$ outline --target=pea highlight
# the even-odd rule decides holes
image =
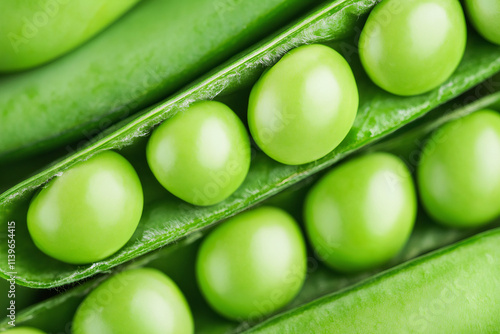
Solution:
[[[370,14],[360,36],[359,45],[359,51],[362,64],[367,73],[374,83],[388,92],[398,95],[406,96],[415,95],[427,92],[437,87],[446,81],[456,69],[464,54],[466,43],[466,25],[464,16],[459,0],[385,0],[377,5]]]
[[[249,170],[251,153],[248,135],[244,126],[240,120],[229,107],[221,103],[213,101],[197,102],[183,112],[166,121],[157,129],[153,133],[148,143],[147,150],[147,158],[150,168],[157,179],[169,192],[191,204],[204,206],[216,204],[230,196],[242,184]]]
[[[44,334],[46,333],[42,331],[35,328],[29,327],[16,327],[1,333],[8,334]]]
[[[500,117],[496,112],[489,110],[481,110],[465,117],[448,123],[434,133],[428,140],[422,152],[418,170],[418,182],[422,203],[427,212],[437,221],[447,226],[463,228],[480,226],[489,222],[500,215]]]
[[[190,309],[182,293],[171,279],[156,269],[140,268],[119,273],[107,280],[90,293],[80,305],[74,317],[72,330],[74,334],[140,333],[157,334],[194,334],[194,325]]]
[[[295,165],[311,162],[324,156],[333,150],[346,136],[353,124],[357,111],[359,101],[356,83],[349,65],[341,55],[331,48],[321,45],[307,45],[292,50],[260,77],[251,92],[248,109],[248,124],[253,138],[262,151],[275,160],[284,164]]]
[[[464,4],[469,18],[474,27],[484,38],[493,43],[500,45],[500,2],[497,0],[464,0]]]
[[[307,233],[313,248],[318,256],[330,267],[341,272],[354,272],[372,268],[385,263],[400,251],[408,239],[414,225],[417,207],[415,190],[411,175],[406,166],[399,158],[387,153],[374,153],[354,159],[335,168],[318,181],[308,193],[305,204],[305,224]]]
[[[34,197],[29,207],[27,217],[28,230],[36,246],[47,255],[67,263],[80,264],[95,262],[103,259],[119,250],[131,237],[139,222],[143,207],[143,196],[141,183],[132,165],[119,154],[111,151],[106,151],[78,164],[59,177],[53,180]]]
[[[279,309],[291,301],[299,291],[304,281],[306,272],[306,253],[304,240],[294,219],[283,210],[271,207],[262,207],[257,209],[239,214],[220,225],[203,241],[198,254],[196,265],[196,274],[201,291],[210,305],[220,314],[231,319],[239,320],[260,318]]]

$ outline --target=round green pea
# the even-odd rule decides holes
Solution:
[[[291,301],[299,291],[304,281],[306,272],[306,255],[305,244],[299,228],[293,218],[283,210],[271,207],[263,207],[242,213],[230,219],[217,228],[203,241],[198,254],[196,265],[196,274],[201,291],[210,305],[219,313],[228,318],[236,320],[258,319],[279,309]]]
[[[92,157],[88,160],[77,164],[62,175],[53,180],[34,197],[28,209],[27,220],[29,232],[34,243],[44,253],[52,257],[65,262],[75,264],[84,264],[101,260],[116,252],[131,238],[139,222],[143,207],[143,194],[140,181],[132,165],[119,154],[111,151],[106,151]]]
[[[359,101],[356,83],[349,65],[341,55],[331,48],[321,45],[307,45],[292,50],[260,77],[251,92],[248,109],[248,124],[253,138],[262,151],[275,160],[284,164],[295,165],[311,162],[324,156],[336,148],[345,137],[352,126],[356,115]]]
[[[77,334],[103,334],[126,333],[171,334],[189,334],[194,333],[194,324],[190,309],[182,293],[173,281],[163,273],[155,269],[141,268],[122,272],[110,278],[100,285],[88,295],[78,308],[73,321],[72,333]]]
[[[428,140],[422,152],[418,170],[418,182],[421,200],[426,211],[437,221],[447,226],[463,228],[480,226],[489,222],[500,215],[500,114],[490,110],[481,110],[460,119],[448,123],[435,132]]]
[[[307,195],[305,205],[305,222],[307,233],[313,248],[320,259],[333,269],[343,272],[354,272],[372,268],[385,263],[399,252],[405,244],[412,230],[416,217],[417,201],[412,177],[406,165],[397,157],[386,153],[373,153],[349,161],[332,170],[316,183]]]
[[[212,101],[206,101],[193,104],[186,110],[167,120],[157,129],[153,133],[148,143],[147,150],[147,159],[150,167],[157,180],[171,193],[189,203],[196,205],[206,206],[215,204],[227,198],[242,184],[249,170],[251,154],[249,137],[243,124],[233,111],[223,103]]]
[[[496,0],[464,0],[466,11],[471,22],[475,28],[484,38],[493,43],[500,45],[500,1]]]
[[[464,16],[459,0],[385,0],[379,4],[372,10],[362,31],[359,42],[359,51],[362,64],[367,73],[374,83],[390,93],[405,96],[415,95],[427,92],[437,87],[446,81],[456,69],[464,54],[466,43],[466,25]]]
[[[41,331],[41,330],[30,327],[16,327],[1,333],[8,334],[45,334],[45,332]]]

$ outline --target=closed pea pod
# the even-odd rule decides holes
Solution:
[[[322,45],[307,45],[292,50],[262,76],[252,89],[248,109],[248,121],[251,134],[256,143],[268,156],[281,163],[293,165],[303,164],[319,159],[334,149],[345,138],[353,123],[358,109],[358,93],[356,83],[349,65],[342,56],[332,49]]]
[[[386,262],[399,252],[409,237],[415,221],[416,211],[416,195],[411,175],[404,163],[395,156],[385,153],[374,153],[351,160],[332,170],[315,184],[307,196],[304,210],[306,229],[314,250],[330,267],[343,272],[352,272],[371,268]]]
[[[117,19],[140,0],[109,0],[103,1],[75,0],[69,1],[65,0],[49,1],[7,0],[0,2],[0,12],[2,16],[0,23],[0,71],[9,71],[22,70],[41,65],[62,55],[83,43]]]

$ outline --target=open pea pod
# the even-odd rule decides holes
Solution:
[[[280,326],[276,332],[281,328],[287,328],[286,319],[302,311],[302,306],[316,299],[352,286],[371,277],[384,270],[390,268],[424,254],[454,243],[484,230],[500,226],[499,220],[484,228],[463,230],[446,228],[436,224],[421,210],[418,216],[415,228],[405,248],[387,264],[380,268],[354,275],[339,274],[324,266],[315,259],[310,256],[307,278],[300,293],[285,309],[280,311],[270,323],[280,322]],[[186,296],[193,311],[196,333],[210,334],[223,333],[240,333],[250,330],[262,322],[264,327],[268,326],[265,318],[252,322],[237,323],[225,319],[213,312],[203,299],[197,287],[194,269],[195,258],[200,238],[204,233],[194,233],[175,244],[144,256],[129,264],[122,266],[120,270],[141,266],[155,267],[169,275],[180,287]],[[440,126],[450,121],[467,115],[482,108],[500,107],[500,91],[478,99],[479,91],[485,89],[483,85],[431,112],[414,127],[410,130],[403,128],[384,141],[368,147],[361,151],[387,151],[398,155],[413,167],[410,161],[414,152],[420,150],[420,145],[430,133]],[[17,324],[21,326],[32,326],[40,328],[50,333],[69,333],[73,315],[79,304],[87,294],[108,276],[104,275],[90,281],[26,309],[17,315]],[[304,195],[308,188],[321,173],[309,177],[291,188],[267,200],[265,204],[280,206],[289,211],[300,221],[302,203]],[[0,329],[8,326],[8,319],[0,323]],[[466,102],[478,98],[472,103]],[[321,333],[321,327],[316,330]]]
[[[373,85],[360,69],[352,35],[358,26],[359,18],[365,16],[375,4],[376,0],[344,0],[328,3],[297,23],[235,58],[166,101],[145,111],[140,115],[111,129],[84,148],[20,183],[0,195],[0,216],[4,224],[11,221],[16,222],[16,279],[19,284],[39,288],[48,288],[70,283],[106,270],[177,240],[252,206],[313,174],[330,166],[344,157],[380,139],[425,114],[430,110],[471,88],[500,70],[500,48],[484,41],[475,34],[470,34],[466,53],[457,71],[440,87],[426,94],[412,97],[398,97],[385,92]],[[260,152],[255,152],[249,174],[243,185],[228,199],[216,205],[208,207],[194,207],[174,198],[160,188],[148,170],[144,155],[145,137],[153,127],[183,109],[194,101],[214,98],[222,93],[230,92],[254,82],[265,66],[273,64],[285,52],[301,44],[336,41],[333,45],[343,53],[354,69],[360,92],[360,108],[351,132],[339,147],[320,160],[300,166],[285,166],[273,161]],[[41,186],[78,162],[106,149],[120,149],[132,162],[138,171],[145,190],[146,203],[142,219],[133,237],[120,251],[106,259],[89,265],[77,266],[62,263],[42,254],[33,244],[26,230],[26,209],[34,192]],[[7,242],[0,242],[0,275],[7,278],[10,271],[7,261]],[[0,236],[5,241],[6,233]]]
[[[115,122],[123,119],[148,106],[159,101],[230,57],[259,40],[316,4],[320,0],[257,0],[251,1],[229,0],[189,0],[185,1],[163,0],[143,0],[113,25],[74,51],[46,65],[23,72],[0,76],[0,162],[8,163],[20,157],[31,156],[50,149],[70,145],[73,150]],[[10,12],[9,8],[16,9],[27,1],[6,0],[0,2],[0,58],[10,56],[1,49],[5,42],[1,35],[9,35],[9,31],[18,32],[12,25],[20,25],[22,36],[26,17],[28,25],[39,16],[47,15],[47,7],[59,3],[59,12],[38,29],[27,43],[19,46],[20,50],[15,59],[22,62],[21,48],[42,44],[43,52],[29,52],[30,57],[35,58],[57,50],[53,28],[65,43],[70,43],[72,29],[63,23],[79,21],[90,33],[94,22],[83,24],[91,12],[92,3],[101,1],[85,1],[51,0],[29,1],[35,9],[40,6],[40,11],[31,15],[25,12],[19,17]],[[125,6],[129,1],[108,1],[108,6],[100,7],[95,20],[103,17],[112,2]],[[77,8],[77,2],[85,3],[85,7]],[[76,9],[76,16],[71,14]]]
[[[427,217],[419,217],[416,228],[406,247],[399,255],[383,268],[351,276],[347,276],[336,273],[319,263],[313,258],[309,258],[309,267],[306,281],[299,295],[294,299],[292,303],[274,316],[278,317],[327,294],[334,293],[370,278],[385,269],[466,238],[478,232],[474,231],[447,230],[429,221]],[[268,319],[260,319],[251,323],[241,323],[233,322],[223,318],[214,312],[205,302],[196,286],[196,281],[194,269],[196,253],[199,243],[199,233],[177,245],[157,252],[121,269],[129,269],[145,265],[160,269],[172,278],[179,286],[187,298],[192,309],[195,322],[195,334],[228,334],[245,332],[258,325]],[[48,333],[70,333],[72,320],[78,306],[90,291],[96,287],[109,276],[105,275],[92,280],[23,310],[17,314],[16,321],[17,326],[30,326],[42,329]],[[8,318],[0,322],[0,330],[8,327]],[[496,223],[491,227],[500,225]]]
[[[384,267],[354,275],[345,275],[337,273],[319,263],[313,258],[309,257],[309,267],[306,281],[300,293],[287,308],[275,315],[276,319],[286,318],[295,313],[294,309],[302,310],[302,306],[325,295],[339,291],[370,278],[383,270],[412,259],[418,256],[456,242],[482,231],[477,229],[465,230],[447,229],[432,222],[425,214],[421,212],[411,238],[400,254]],[[193,312],[196,334],[218,334],[241,333],[250,330],[255,326],[259,327],[260,322],[266,325],[265,318],[249,323],[239,323],[226,320],[215,313],[204,301],[197,287],[195,275],[195,258],[202,233],[194,233],[189,237],[174,245],[146,255],[138,260],[119,268],[121,270],[144,266],[157,268],[163,271],[177,283],[187,298]],[[48,333],[70,333],[72,319],[77,307],[89,292],[109,276],[105,275],[89,281],[70,290],[26,309],[17,315],[17,326],[31,326],[42,329]],[[317,178],[317,173],[294,187],[268,200],[266,204],[283,206],[287,209],[301,207],[303,196],[309,185]],[[483,99],[456,112],[453,117],[457,117],[489,105],[492,100],[500,101],[500,94]],[[405,150],[412,147],[399,139],[408,137],[404,134],[379,145],[391,146],[396,150]],[[445,117],[426,125],[413,133],[418,132],[422,139],[435,127],[451,117]],[[275,331],[278,334],[282,328],[294,327],[283,320]],[[8,328],[7,319],[0,323],[0,329]],[[498,226],[498,221],[486,228]],[[321,332],[322,328],[316,328],[317,332]]]
[[[38,328],[50,333],[58,334],[67,333],[71,333],[72,320],[76,309],[86,295],[106,279],[110,276],[108,275],[102,275],[86,282],[66,291],[55,291],[53,296],[37,304],[34,304],[22,311],[16,314],[15,323],[17,327],[25,326]],[[169,266],[155,266],[159,269],[165,270],[173,277],[181,278],[174,275],[175,271],[184,276],[183,268],[187,268],[185,261],[191,258],[201,234],[196,233],[184,239],[177,243],[159,251],[125,265],[121,269],[131,269],[145,266],[147,264],[161,263],[168,262]],[[11,328],[9,317],[1,319],[0,326],[0,331]],[[36,294],[40,291],[49,291],[24,288],[32,291],[32,294],[25,293],[26,298],[41,298]],[[18,303],[17,286],[16,288],[16,307]],[[21,308],[17,306],[17,311]]]
[[[403,250],[388,263],[380,268],[353,275],[349,275],[338,273],[328,268],[313,258],[309,258],[309,265],[307,277],[303,287],[298,296],[288,305],[272,317],[259,319],[255,322],[236,323],[227,320],[214,313],[208,305],[204,304],[200,293],[196,292],[190,301],[194,309],[196,328],[196,333],[210,334],[223,333],[253,333],[253,327],[259,327],[262,322],[265,329],[268,323],[280,322],[280,326],[274,327],[272,333],[282,333],[285,328],[294,329],[293,333],[300,332],[299,327],[294,327],[295,322],[288,324],[287,320],[289,315],[300,314],[301,310],[308,308],[307,304],[326,295],[338,292],[351,287],[360,282],[372,279],[385,270],[392,268],[429,252],[437,250],[487,230],[500,227],[500,218],[485,227],[470,229],[451,229],[435,223],[424,211],[420,209],[417,216],[417,222],[410,238]],[[410,169],[414,171],[416,166],[414,156],[419,155],[426,138],[435,130],[448,122],[465,116],[475,111],[486,108],[500,108],[500,91],[478,99],[471,103],[466,102],[478,98],[478,91],[485,88],[481,86],[478,90],[473,90],[461,97],[432,111],[423,119],[419,120],[419,124],[411,129],[403,128],[386,139],[363,149],[360,153],[383,151],[398,155],[402,160],[406,161]],[[303,199],[305,194],[303,189],[299,189],[292,192],[288,190],[268,200],[269,204],[286,203],[284,208],[293,213],[301,221]],[[306,189],[323,173],[318,173],[301,182]],[[195,283],[194,269],[190,269],[189,278],[183,277],[184,281]],[[330,332],[330,327],[318,327],[313,332]],[[327,326],[335,316],[323,320]],[[157,264],[159,260],[154,260],[149,266]],[[188,285],[185,289],[189,293],[190,289],[188,283],[182,283]],[[382,305],[379,310],[386,310]],[[171,271],[160,268],[169,273]],[[305,320],[304,324],[311,323]]]

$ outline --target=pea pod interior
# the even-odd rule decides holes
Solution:
[[[422,211],[420,211],[416,226],[409,241],[401,253],[383,267],[353,275],[338,274],[310,257],[307,280],[299,295],[284,310],[280,310],[279,314],[298,307],[327,294],[336,292],[368,278],[380,271],[411,259],[417,256],[453,243],[475,234],[484,229],[471,229],[461,230],[445,228],[436,224]],[[146,265],[160,269],[174,280],[185,294],[193,311],[196,333],[231,333],[242,332],[265,320],[264,318],[248,323],[239,323],[226,320],[213,312],[200,295],[195,279],[194,264],[200,238],[203,234],[198,232],[192,234],[178,243],[147,255],[121,268],[133,268]],[[404,128],[380,143],[368,147],[363,151],[387,151],[399,156],[409,165],[410,171],[416,166],[412,159],[414,153],[421,149],[420,143],[436,128],[450,121],[467,115],[474,111],[488,107],[500,106],[500,92],[492,94],[468,104],[464,102],[476,93],[476,89],[472,93],[432,111],[413,128],[409,130]],[[101,276],[25,310],[18,315],[18,324],[38,327],[50,332],[59,332],[69,325],[78,305],[93,287],[97,286],[106,276]],[[266,204],[278,206],[288,210],[300,221],[302,203],[307,189],[320,173],[318,173],[297,184],[292,188],[266,201]],[[498,220],[485,228],[500,226]],[[454,105],[465,104],[457,110]],[[7,326],[5,321],[0,327]]]
[[[189,82],[265,36],[281,25],[287,23],[302,11],[310,8],[318,1],[282,0],[234,1],[190,0],[184,1],[149,0],[141,2],[108,29],[69,54],[46,65],[32,70],[0,77],[0,161],[8,162],[17,157],[36,154],[43,150],[69,144],[76,140],[85,142],[88,138],[105,129],[115,122],[123,119],[173,93]],[[37,29],[29,45],[37,44],[37,39],[49,31],[54,20],[65,17],[62,8],[59,14]],[[1,9],[4,3],[17,1],[2,1]]]
[[[440,227],[428,220],[427,216],[422,216],[406,248],[384,268],[349,276],[339,274],[310,259],[307,281],[299,295],[294,301],[283,310],[278,311],[278,317],[288,310],[292,310],[326,294],[336,292],[368,278],[375,274],[380,270],[408,260],[416,256],[457,241],[469,236],[477,231],[468,231],[450,230]],[[147,256],[137,263],[127,266],[131,268],[143,265],[160,269],[172,278],[179,286],[188,299],[195,321],[196,333],[241,333],[267,319],[265,318],[258,319],[252,322],[239,323],[230,321],[219,316],[206,304],[197,287],[195,278],[194,267],[195,258],[199,245],[199,234],[175,246],[166,248],[160,252]],[[18,317],[18,324],[34,326],[45,330],[50,333],[59,333],[71,324],[73,315],[77,307],[84,297],[106,277],[102,277],[90,281],[73,289],[49,299],[22,312]],[[300,201],[304,188],[302,187],[292,192],[291,196]],[[499,226],[497,221],[493,226]],[[289,193],[286,200],[290,199]],[[5,325],[0,323],[0,328]]]
[[[308,331],[327,331],[331,333],[343,333],[359,331],[374,333],[387,333],[396,328],[402,333],[428,332],[439,333],[467,332],[476,333],[492,333],[499,329],[500,321],[497,315],[500,311],[498,300],[500,296],[500,266],[496,265],[494,256],[497,252],[500,239],[500,228],[492,231],[486,232],[398,267],[344,292],[328,296],[276,318],[253,329],[248,333],[294,333]]]
[[[500,48],[486,42],[472,33],[463,61],[452,77],[440,87],[426,94],[410,97],[398,97],[385,92],[373,85],[360,69],[353,34],[359,23],[359,16],[365,16],[375,4],[376,0],[346,0],[327,3],[287,29],[245,52],[158,106],[146,110],[138,117],[124,122],[105,132],[88,146],[62,160],[56,162],[39,173],[8,190],[0,196],[0,216],[4,222],[15,221],[17,230],[17,283],[38,288],[48,288],[70,283],[103,271],[172,242],[254,205],[313,174],[330,166],[347,155],[393,132],[404,125],[422,116],[435,107],[457,96],[500,70]],[[272,64],[286,51],[302,43],[327,42],[343,53],[353,69],[361,93],[359,112],[351,131],[339,147],[320,160],[300,166],[286,166],[272,161],[260,152],[255,152],[248,177],[238,191],[225,201],[210,207],[194,207],[173,198],[160,188],[145,166],[144,151],[145,137],[155,125],[170,117],[194,101],[215,98],[230,100],[228,96],[222,97],[221,93],[227,93],[254,81],[264,66]],[[25,229],[25,219],[26,207],[34,191],[50,179],[63,172],[79,161],[87,159],[95,153],[109,149],[118,149],[131,160],[138,171],[145,190],[146,203],[144,213],[138,228],[129,243],[117,253],[106,259],[87,266],[74,266],[61,263],[41,254],[32,243]],[[5,277],[9,271],[6,258],[7,242],[0,243],[0,274]],[[233,100],[241,101],[241,97]]]

